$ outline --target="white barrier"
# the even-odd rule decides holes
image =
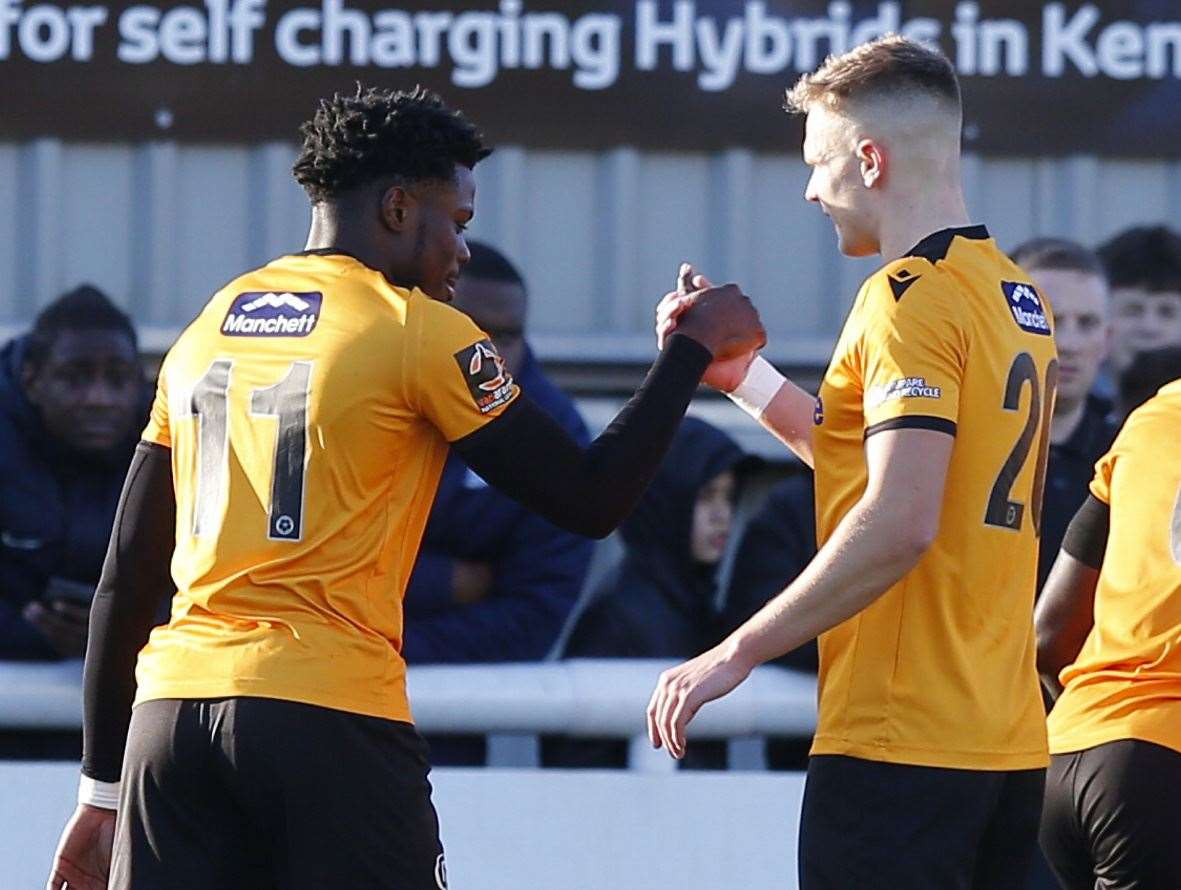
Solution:
[[[409,674],[409,691],[417,724],[427,732],[562,733],[590,736],[629,736],[643,731],[644,711],[659,673],[675,662],[663,661],[602,659],[520,664],[411,667]],[[704,709],[693,724],[697,737],[718,738],[756,734],[808,736],[815,727],[815,677],[775,668],[760,668],[732,694]],[[72,729],[81,726],[81,662],[52,663],[0,662],[0,728]]]
[[[432,774],[452,890],[712,890],[723,888],[795,889],[796,838],[803,782],[801,774],[740,773],[656,775],[621,772],[537,770],[440,769]],[[74,804],[78,769],[72,764],[0,763],[0,886],[6,890],[39,890],[43,887],[58,835]]]
[[[800,774],[739,773],[654,775],[631,772],[492,769],[439,769],[432,775],[455,890],[520,890],[523,886],[557,890],[646,890],[653,887],[701,890],[723,887],[794,888],[796,832],[803,782]],[[587,660],[536,664],[414,667],[410,672],[410,693],[417,725],[427,733],[487,733],[491,762],[497,764],[496,750],[543,733],[632,738],[632,769],[671,771],[674,761],[646,744],[644,710],[659,673],[671,662]],[[37,890],[42,885],[58,833],[74,804],[77,765],[0,762],[0,888]],[[732,695],[703,709],[691,727],[694,738],[730,738],[732,763],[736,744],[759,735],[810,736],[815,724],[815,678],[775,668],[760,668]],[[49,664],[0,663],[0,728],[77,729],[81,720],[81,663]],[[498,757],[501,764],[531,760],[511,755]]]

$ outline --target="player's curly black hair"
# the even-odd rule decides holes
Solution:
[[[313,118],[302,125],[303,147],[292,169],[295,177],[314,203],[322,202],[363,185],[387,177],[411,183],[427,180],[452,181],[455,163],[471,168],[491,153],[478,129],[460,111],[449,109],[437,94],[420,86],[409,92],[364,88],[359,82],[353,95],[336,94],[330,99],[322,99]]]

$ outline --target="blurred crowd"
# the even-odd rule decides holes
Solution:
[[[559,529],[491,488],[454,454],[448,461],[406,597],[404,653],[410,664],[538,661],[553,658],[687,658],[714,644],[786,586],[816,552],[811,473],[793,464],[769,465],[744,453],[725,432],[692,417],[686,420],[655,481],[621,531],[596,554],[592,542]],[[133,324],[108,296],[88,284],[65,293],[40,313],[27,333],[5,344],[0,356],[0,660],[44,661],[78,658],[84,654],[89,603],[97,584],[124,475],[146,417],[150,395]],[[1043,515],[1039,585],[1044,582],[1070,519],[1085,498],[1095,462],[1109,447],[1123,417],[1181,372],[1181,235],[1163,227],[1140,227],[1121,233],[1095,250],[1064,239],[1039,238],[1012,250],[1052,305],[1060,360]],[[529,295],[525,278],[509,259],[487,245],[470,243],[472,257],[456,288],[456,304],[489,334],[524,390],[583,445],[590,436],[573,400],[546,376],[530,347],[526,329]],[[618,746],[547,739],[544,760],[561,765],[623,765],[625,752]],[[433,739],[436,763],[480,763],[484,756],[482,739]],[[786,668],[816,670],[814,644],[780,659]],[[720,765],[717,753],[704,744],[686,762],[698,766]]]

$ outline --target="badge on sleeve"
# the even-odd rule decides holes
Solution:
[[[457,352],[454,356],[475,403],[481,413],[487,414],[511,400],[514,388],[513,380],[505,366],[504,361],[490,340],[485,339]]]

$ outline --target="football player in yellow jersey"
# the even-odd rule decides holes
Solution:
[[[760,347],[766,339],[753,307],[735,286],[706,289],[634,398],[603,434],[584,451],[517,387],[491,342],[465,315],[446,305],[468,253],[462,233],[474,214],[473,168],[488,152],[474,126],[430,92],[358,91],[325,101],[308,124],[294,172],[314,207],[306,249],[249,272],[218,292],[172,348],[162,365],[155,404],[128,476],[93,610],[85,671],[83,776],[78,809],[62,836],[49,887],[108,887],[120,890],[206,890],[349,887],[436,890],[447,882],[423,743],[413,727],[405,689],[401,601],[447,452],[452,446],[479,475],[562,527],[603,537],[631,510],[659,463],[709,362]],[[172,596],[171,620],[148,634],[161,597]]]
[[[685,752],[685,726],[703,704],[732,690],[755,667],[820,635],[819,713],[801,818],[800,869],[803,890],[1014,888],[1022,886],[1035,846],[1048,755],[1032,625],[1040,505],[1057,366],[1049,308],[1026,274],[1004,255],[983,226],[969,224],[960,182],[961,98],[952,65],[939,52],[900,37],[887,37],[831,59],[788,92],[788,109],[806,114],[804,160],[813,170],[805,195],[832,219],[845,255],[881,254],[886,264],[866,280],[850,313],[816,398],[786,381],[766,361],[749,356],[712,365],[706,380],[734,397],[815,469],[819,552],[799,577],[719,646],[661,676],[647,713],[652,742],[679,757]],[[661,303],[658,332],[675,329],[677,312],[694,298],[674,292]]]
[[[1049,718],[1050,765],[1041,833],[1042,846],[1061,884],[1068,890],[1173,890],[1181,886],[1181,860],[1176,803],[1181,797],[1181,450],[1176,444],[1181,428],[1181,380],[1168,385],[1130,415],[1109,453],[1098,462],[1089,497],[1071,523],[1037,609],[1038,657],[1044,685],[1057,700]]]

